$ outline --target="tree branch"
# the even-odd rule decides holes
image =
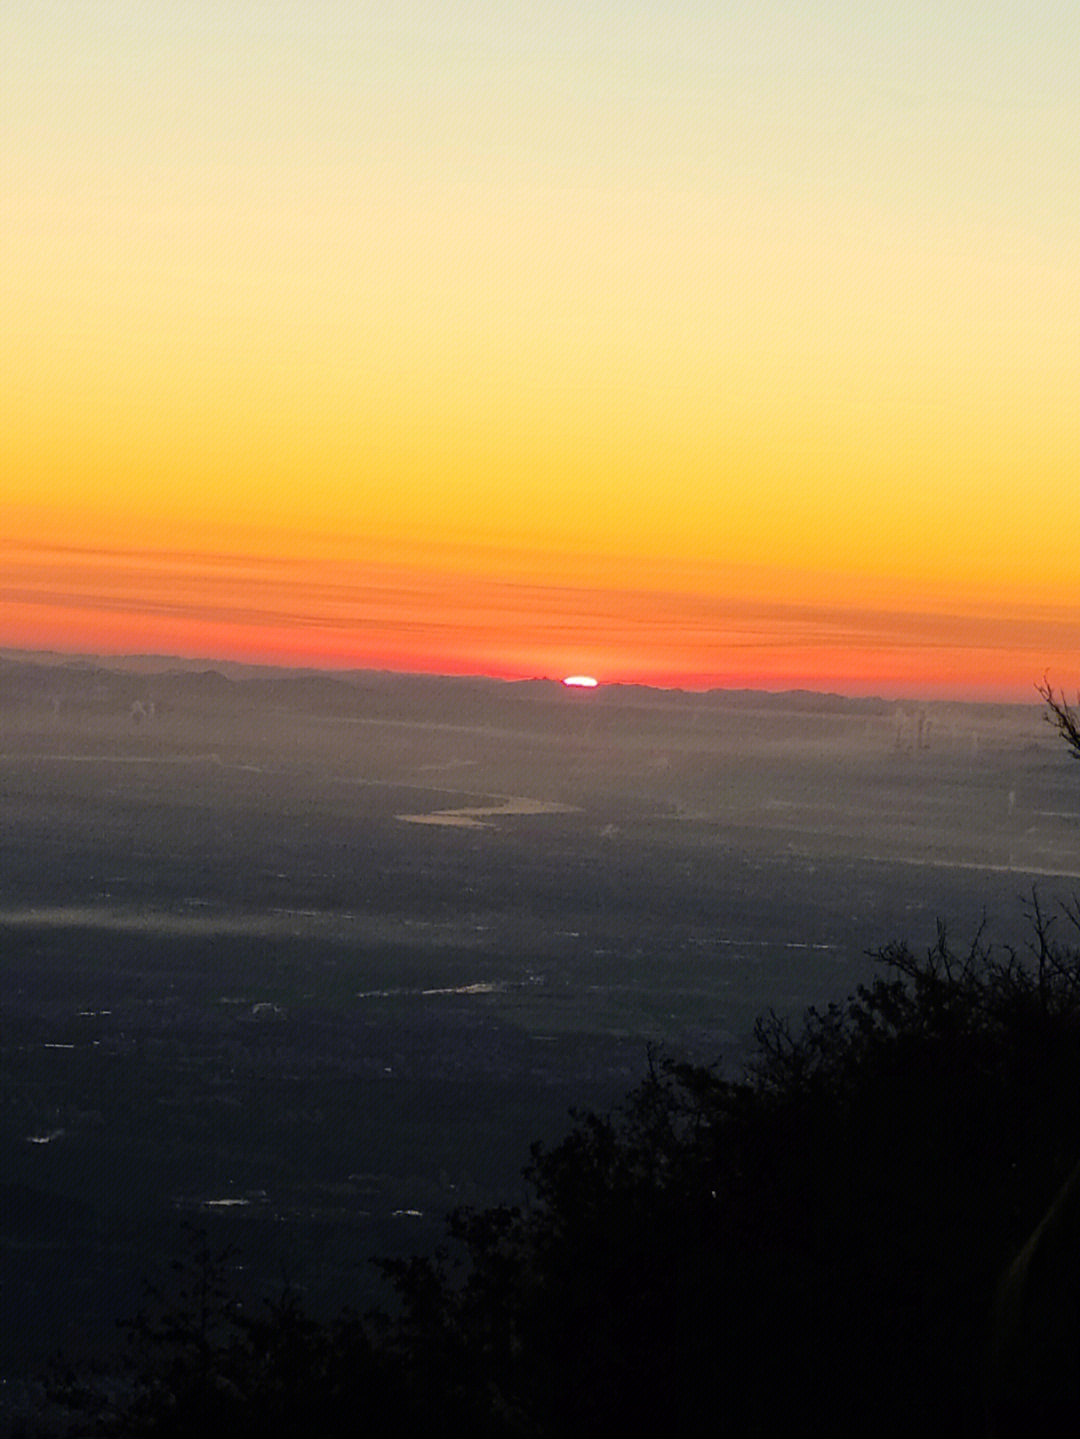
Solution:
[[[1065,742],[1072,757],[1080,761],[1080,716],[1071,707],[1066,700],[1063,693],[1058,697],[1045,675],[1042,684],[1037,684],[1036,688],[1048,709],[1043,718],[1055,728]]]

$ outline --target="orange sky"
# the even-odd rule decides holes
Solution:
[[[422,0],[398,20],[334,0],[310,9],[287,0],[74,4],[6,10],[0,112],[3,389],[0,398],[0,645],[519,675],[589,671],[607,679],[1031,698],[1044,671],[1066,688],[1080,677],[1076,536],[1080,529],[1080,275],[1076,264],[1080,107],[1068,57],[1080,32],[1072,7],[1049,5],[1042,25],[1008,3],[959,23],[928,0],[858,19],[830,0],[803,13],[774,0],[722,14],[713,2],[478,5],[461,14]]]
[[[865,606],[774,596],[784,588],[772,573],[735,575],[726,594],[659,587],[664,575],[650,575],[655,587],[636,587],[632,571],[619,586],[594,562],[576,583],[555,584],[528,571],[545,567],[526,554],[513,578],[478,574],[446,553],[429,555],[427,564],[315,559],[30,545],[3,546],[5,643],[18,647],[90,652],[212,656],[319,667],[365,666],[513,676],[558,675],[575,667],[602,679],[698,687],[824,688],[844,692],[1034,698],[1033,684],[1047,671],[1056,679],[1073,673],[1080,608],[956,605],[952,610],[892,608],[883,592]]]

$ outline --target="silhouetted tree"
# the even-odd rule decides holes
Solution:
[[[1030,943],[1022,954],[974,943],[957,951],[944,929],[923,956],[898,943],[880,951],[881,975],[846,1001],[810,1011],[799,1029],[772,1013],[758,1023],[753,1061],[741,1078],[651,1054],[646,1076],[614,1114],[579,1113],[561,1144],[533,1147],[526,1205],[457,1211],[438,1255],[382,1262],[401,1302],[398,1314],[313,1322],[290,1292],[249,1316],[229,1297],[228,1262],[199,1239],[174,1293],[139,1316],[134,1370],[125,1385],[85,1411],[84,1432],[192,1436],[225,1426],[233,1436],[456,1434],[512,1439],[657,1431],[669,1435],[969,1435],[1072,1432],[1079,1406],[1075,1265],[1063,1264],[1080,1210],[1080,951],[1064,942],[1080,924],[1076,908],[1049,913],[1032,894]]]
[[[992,1402],[990,1408],[991,1431],[996,1439],[1011,1439],[1030,1434],[1074,1435],[1080,1427],[1080,1157],[1001,1278],[995,1302],[992,1341]],[[1037,688],[1047,707],[1044,717],[1058,732],[1073,758],[1080,759],[1080,717],[1045,678]],[[1032,918],[1041,960],[1056,966],[1057,954],[1048,934],[1053,921],[1042,914],[1036,901]],[[1080,910],[1075,899],[1073,909],[1064,908],[1074,926],[1080,926]],[[1068,1153],[1078,1156],[1074,1136],[1067,1136]]]
[[[1035,687],[1045,702],[1047,713],[1043,716],[1058,732],[1066,744],[1072,757],[1080,760],[1080,716],[1066,701],[1063,693],[1059,696],[1045,677],[1043,683]]]
[[[464,1422],[512,1436],[611,1432],[833,1434],[846,1426],[878,1434],[984,1434],[1002,1388],[989,1363],[995,1292],[1080,1155],[1080,955],[1051,936],[1054,923],[1033,895],[1030,952],[953,949],[944,930],[924,957],[899,944],[880,951],[885,974],[847,1001],[810,1013],[798,1033],[774,1014],[758,1024],[756,1060],[742,1081],[728,1081],[716,1070],[657,1060],[616,1116],[580,1115],[568,1138],[551,1150],[535,1147],[528,1173],[533,1197],[526,1208],[457,1213],[450,1223],[451,1248],[437,1259],[388,1264],[405,1307],[395,1338],[404,1364],[435,1385],[429,1398]],[[1077,1413],[1071,1378],[1059,1365],[1044,1415]]]
[[[147,1306],[128,1326],[131,1351],[121,1373],[67,1374],[52,1386],[49,1422],[23,1425],[26,1435],[113,1436],[117,1439],[152,1435],[162,1439],[201,1439],[205,1434],[226,1433],[233,1439],[291,1439],[308,1433],[324,1439],[355,1439],[355,1435],[386,1436],[410,1432],[402,1417],[409,1404],[400,1387],[400,1368],[375,1351],[381,1325],[374,1316],[366,1321],[347,1311],[327,1324],[306,1315],[296,1293],[288,1288],[249,1315],[237,1300],[233,1282],[234,1248],[213,1251],[204,1232],[189,1229],[190,1254],[174,1263],[174,1283],[165,1289],[147,1289]]]

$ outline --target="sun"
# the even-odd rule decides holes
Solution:
[[[598,687],[598,680],[592,676],[584,675],[571,675],[564,678],[562,682],[564,686],[575,688],[586,688],[590,689]]]

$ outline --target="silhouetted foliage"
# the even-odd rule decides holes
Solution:
[[[1080,761],[1080,715],[1068,704],[1063,693],[1059,696],[1050,684],[1045,677],[1043,683],[1035,687],[1045,702],[1046,710],[1044,717],[1057,731],[1066,744],[1072,757]]]
[[[315,1324],[289,1292],[251,1318],[229,1299],[227,1260],[199,1243],[175,1298],[135,1324],[141,1348],[125,1398],[98,1407],[98,1432],[195,1436],[223,1423],[234,1436],[318,1433],[534,1436],[626,1433],[958,1435],[1073,1432],[1080,1409],[1080,1230],[1080,951],[1067,941],[1080,931],[1080,911],[1067,905],[1050,914],[1032,892],[1025,951],[991,950],[980,937],[957,950],[943,927],[926,955],[898,943],[880,950],[881,975],[844,1002],[809,1011],[800,1030],[773,1013],[758,1022],[754,1058],[741,1080],[650,1053],[648,1073],[615,1114],[580,1113],[561,1144],[532,1147],[527,1205],[455,1212],[437,1256],[382,1262],[400,1297],[400,1313]]]
[[[879,953],[886,974],[844,1003],[810,1011],[800,1033],[774,1014],[758,1024],[756,1057],[743,1082],[728,1082],[716,1071],[658,1059],[617,1116],[580,1115],[571,1134],[551,1151],[535,1146],[528,1173],[534,1198],[527,1208],[458,1213],[449,1226],[459,1257],[386,1265],[405,1303],[397,1343],[461,1421],[517,1435],[613,1432],[830,1434],[854,1423],[859,1433],[986,1434],[992,1413],[1003,1434],[1017,1413],[1038,1414],[1037,1433],[1076,1425],[1080,1327],[1061,1295],[1076,1296],[1080,1261],[1063,1246],[1041,1267],[1057,1276],[1058,1294],[1024,1293],[1011,1335],[993,1328],[995,1293],[1080,1156],[1080,955],[1052,933],[1061,919],[1078,924],[1075,909],[1048,916],[1033,893],[1029,952],[991,952],[979,939],[958,953],[943,929],[925,957],[893,944]],[[1036,1367],[1017,1356],[1051,1328],[1057,1336]]]
[[[147,1289],[147,1307],[127,1326],[131,1351],[122,1372],[103,1375],[69,1373],[52,1385],[53,1434],[58,1410],[67,1413],[69,1435],[160,1436],[164,1439],[191,1439],[223,1431],[233,1439],[274,1439],[309,1434],[334,1439],[365,1431],[375,1435],[399,1433],[401,1399],[395,1370],[377,1358],[373,1347],[380,1325],[345,1311],[330,1323],[317,1322],[305,1313],[295,1292],[286,1287],[278,1298],[264,1301],[256,1314],[246,1314],[235,1296],[232,1271],[235,1249],[212,1250],[204,1232],[189,1229],[190,1255],[174,1263],[175,1281],[167,1290]]]

